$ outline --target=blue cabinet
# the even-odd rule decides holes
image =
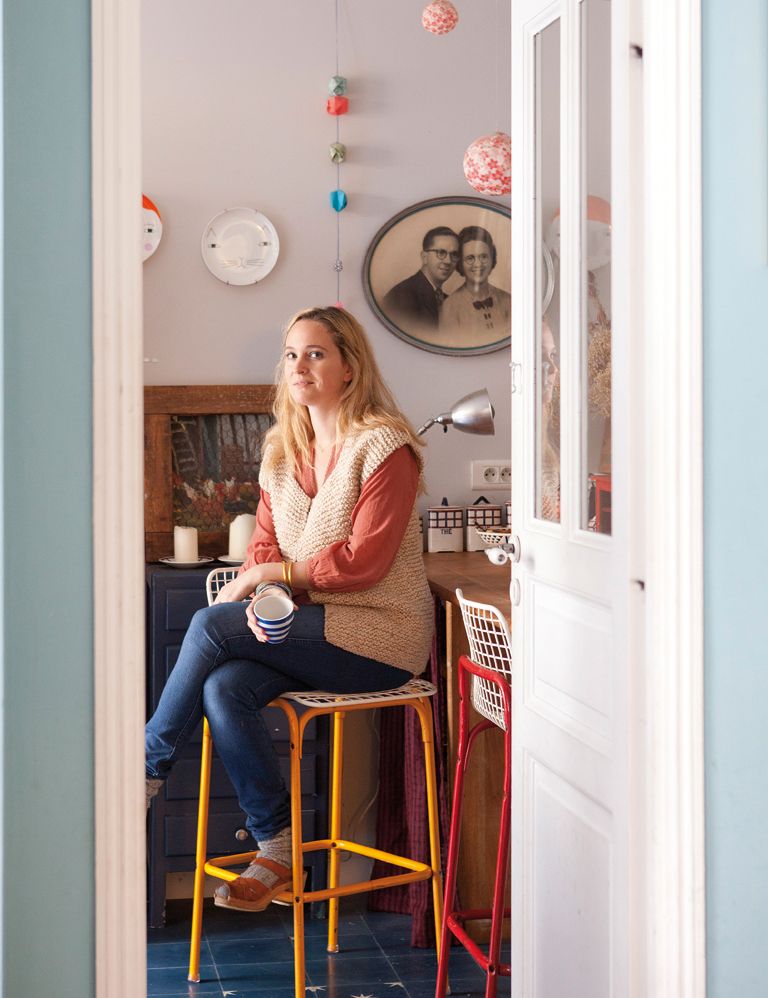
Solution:
[[[175,766],[163,790],[150,809],[148,848],[149,852],[148,919],[150,927],[163,926],[165,918],[165,878],[168,873],[193,871],[197,818],[201,724]],[[185,632],[195,612],[206,605],[205,584],[208,569],[178,570],[150,564],[146,571],[147,597],[147,717],[154,711],[178,655]],[[305,839],[323,838],[327,829],[328,729],[327,718],[316,718],[308,725],[301,766],[303,833]],[[208,844],[209,856],[253,850],[257,847],[245,828],[245,817],[239,808],[235,793],[220,759],[214,754],[212,768]],[[288,728],[283,712],[276,708],[266,708],[264,716],[271,731],[287,782],[289,777]],[[311,884],[325,883],[326,853],[318,851],[307,855],[306,860]]]

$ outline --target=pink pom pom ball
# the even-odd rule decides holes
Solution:
[[[478,138],[472,143],[465,152],[463,163],[464,174],[470,185],[479,193],[497,196],[509,194],[511,190],[511,138],[507,133],[498,132]]]
[[[459,18],[458,12],[450,0],[434,0],[424,8],[422,15],[422,24],[425,29],[436,35],[443,35],[453,30],[458,22]]]

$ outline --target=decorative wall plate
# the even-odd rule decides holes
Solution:
[[[161,240],[163,228],[161,216],[154,202],[142,193],[143,222],[142,237],[142,262],[146,261],[156,250]]]
[[[274,267],[279,254],[279,240],[275,228],[262,212],[249,208],[239,207],[225,210],[214,217],[207,226],[202,238],[202,256],[207,267],[216,278],[227,284],[242,286],[256,283],[268,275]]]

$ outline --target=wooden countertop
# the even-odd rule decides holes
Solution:
[[[483,552],[441,552],[424,554],[423,559],[430,588],[442,599],[457,606],[458,602],[455,593],[455,588],[461,588],[465,597],[472,600],[496,606],[509,621],[511,614],[511,605],[509,593],[510,573],[509,564],[502,566],[493,565]]]

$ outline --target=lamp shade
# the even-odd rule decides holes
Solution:
[[[421,435],[435,423],[442,425],[446,428],[450,425],[463,432],[480,435],[493,435],[495,412],[486,388],[465,396],[455,403],[450,410],[430,419],[417,431],[417,435]]]
[[[507,133],[496,132],[476,139],[466,150],[463,162],[464,174],[469,184],[480,193],[496,196],[505,195],[511,193],[511,138]]]

